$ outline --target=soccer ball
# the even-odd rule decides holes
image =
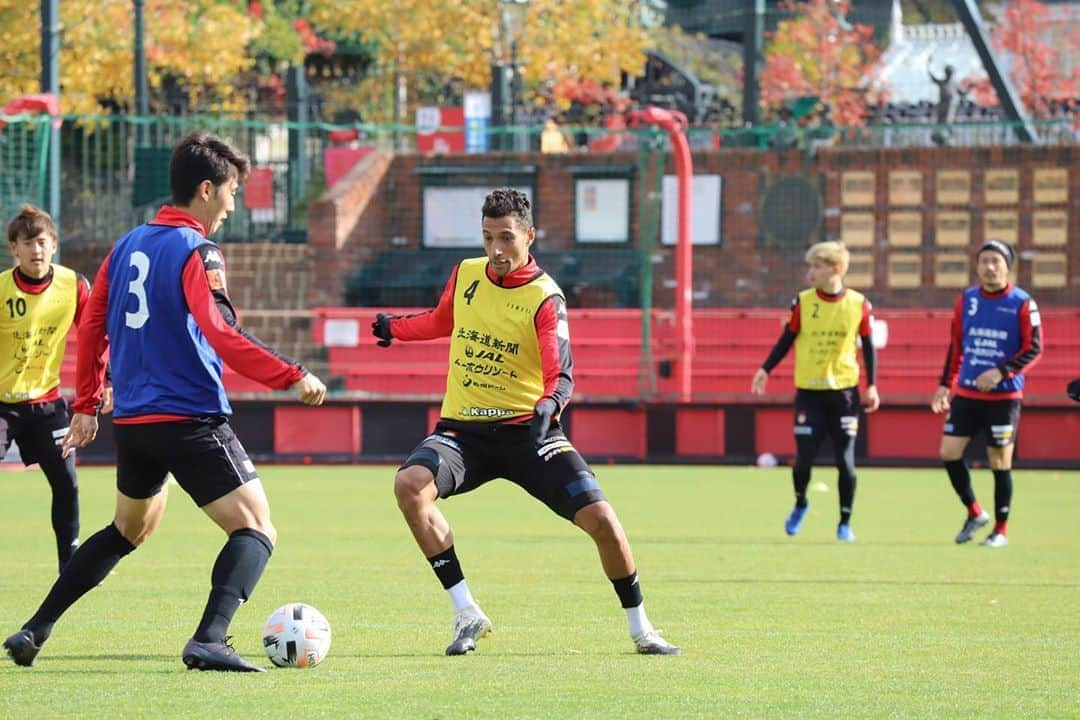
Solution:
[[[331,628],[325,617],[314,607],[301,603],[291,603],[282,606],[273,612],[265,623],[263,631],[263,641],[265,652],[272,663],[279,667],[292,667],[303,668],[316,666],[326,657],[331,643]]]

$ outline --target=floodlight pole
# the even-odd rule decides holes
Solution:
[[[1024,142],[1038,142],[1038,136],[1009,78],[1003,73],[990,46],[985,28],[974,0],[953,0],[957,14],[972,42],[987,73],[1008,121],[1017,125],[1017,137]]]
[[[41,28],[40,33],[40,52],[41,64],[40,89],[42,93],[52,93],[59,101],[60,95],[59,70],[60,44],[59,0],[41,0],[40,5]],[[52,121],[44,132],[49,132],[48,153],[46,171],[40,202],[53,219],[56,226],[60,227],[60,126],[58,121]],[[59,250],[55,256],[59,260]]]
[[[666,131],[671,142],[675,162],[678,188],[677,198],[678,220],[676,254],[675,318],[677,342],[674,375],[677,381],[679,401],[686,402],[691,401],[692,391],[693,325],[692,310],[692,189],[693,171],[692,160],[685,131],[688,126],[687,117],[680,112],[649,106],[643,110],[629,113],[627,118],[629,126],[655,125]]]

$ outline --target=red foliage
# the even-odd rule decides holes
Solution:
[[[1049,101],[1075,97],[1080,91],[1080,68],[1074,68],[1070,76],[1062,70],[1057,49],[1044,39],[1057,31],[1073,54],[1080,52],[1080,31],[1071,27],[1059,28],[1047,7],[1037,0],[1012,0],[991,32],[991,39],[996,51],[1009,53],[1013,60],[1010,78],[1023,104],[1035,118],[1047,118],[1050,114]],[[998,105],[998,98],[988,78],[983,76],[968,80],[977,103],[988,106]]]
[[[580,79],[572,77],[566,77],[556,82],[552,90],[555,100],[567,103],[576,102],[582,105],[606,105],[620,113],[626,110],[629,105],[629,100],[611,88],[589,79]]]
[[[761,101],[764,108],[775,110],[799,97],[817,96],[822,104],[828,106],[835,122],[845,125],[860,125],[864,123],[867,103],[880,101],[880,94],[872,92],[866,86],[882,51],[874,45],[872,27],[848,23],[844,18],[851,5],[850,0],[785,0],[780,6],[794,17],[782,21],[776,31],[770,34],[769,49],[761,75]]]
[[[292,23],[308,53],[320,53],[327,56],[332,55],[336,48],[336,44],[333,40],[322,37],[317,34],[309,21],[303,18],[296,18]]]

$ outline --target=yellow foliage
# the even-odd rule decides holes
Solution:
[[[421,75],[460,81],[468,89],[489,89],[492,63],[509,60],[510,48],[506,37],[500,37],[500,4],[499,0],[397,0],[393,3],[382,0],[311,0],[312,20],[327,31],[345,34],[356,33],[377,42],[375,68],[355,91],[355,102],[363,108],[366,120],[377,122],[391,119],[394,75],[399,68],[407,82]],[[647,37],[634,3],[623,0],[533,0],[527,4],[524,28],[517,42],[517,59],[522,71],[525,100],[544,94],[545,85],[570,77],[618,83],[621,70],[635,75],[643,69]],[[410,111],[424,98],[409,98]]]
[[[217,0],[147,0],[144,9],[148,81],[152,92],[168,74],[182,79],[196,101],[204,97],[226,107],[236,100],[233,76],[253,65],[244,48],[260,29],[258,22],[249,17],[240,3]],[[64,113],[100,113],[99,99],[113,99],[122,104],[130,102],[134,95],[134,20],[131,0],[63,0],[60,5],[62,33],[60,58],[61,104]],[[40,63],[40,4],[23,0],[0,0],[0,26],[5,40],[0,50],[0,65],[14,70],[0,75],[0,103],[19,95],[39,91]]]

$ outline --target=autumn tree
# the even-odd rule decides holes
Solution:
[[[875,93],[867,86],[881,55],[881,49],[873,46],[873,28],[860,24],[851,24],[843,20],[851,5],[850,0],[784,0],[780,6],[792,16],[781,21],[767,41],[764,66],[761,76],[761,104],[764,109],[774,111],[800,97],[813,96],[830,109],[834,122],[843,125],[860,125],[864,123],[868,103],[876,101]]]
[[[1011,0],[991,31],[991,41],[997,53],[1011,56],[1010,79],[1022,103],[1034,117],[1044,119],[1051,116],[1051,100],[1073,98],[1080,94],[1080,64],[1067,72],[1060,61],[1059,47],[1069,56],[1076,57],[1080,52],[1080,29],[1058,22],[1046,6],[1036,0]],[[972,88],[975,99],[980,105],[992,106],[998,104],[998,98],[988,78],[983,75],[967,80]]]
[[[160,98],[165,90],[182,95],[184,104],[215,111],[247,111],[253,90],[265,86],[271,93],[284,94],[281,76],[288,66],[302,64],[308,54],[333,52],[334,46],[300,13],[304,3],[299,0],[146,0],[144,10],[148,84],[152,99]],[[134,26],[131,0],[64,0],[60,5],[61,46],[60,55],[61,106],[66,113],[95,114],[106,108],[129,108],[134,94]],[[0,0],[0,24],[6,40],[0,48],[0,63],[6,69],[0,76],[0,101],[40,90],[40,5],[22,0]]]
[[[233,77],[253,64],[245,48],[260,29],[238,3],[219,0],[147,0],[145,7],[146,46],[149,84],[153,93],[170,76],[191,93],[193,101],[228,106],[238,102]],[[133,67],[133,16],[131,0],[64,0],[60,5],[61,44],[60,57],[61,104],[64,112],[89,114],[101,112],[103,102],[117,106],[128,106],[134,94]],[[40,4],[23,0],[0,0],[0,26],[5,34],[0,59],[5,71],[0,77],[0,98],[6,99],[40,90]]]
[[[481,2],[469,0],[352,0],[344,4],[335,0],[311,0],[312,20],[330,33],[357,33],[375,44],[373,68],[351,95],[338,100],[355,104],[369,121],[380,122],[392,119],[405,123],[411,109],[426,102],[445,85],[453,83],[463,88],[487,89],[491,83],[491,64],[497,59],[506,61],[506,37],[500,37],[499,1]],[[518,62],[522,69],[524,98],[531,101],[546,96],[545,90],[566,77],[577,77],[618,84],[621,71],[641,72],[647,38],[637,3],[620,0],[533,0],[528,4],[524,31],[518,43]]]

